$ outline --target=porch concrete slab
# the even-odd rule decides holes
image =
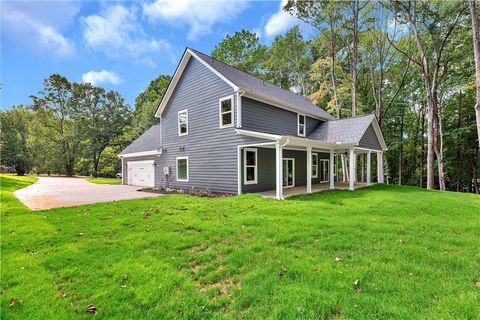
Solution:
[[[299,186],[297,187],[283,188],[284,197],[289,197],[291,196],[305,194],[306,192],[306,186]],[[327,181],[326,183],[312,184],[312,193],[327,190],[329,190],[329,184]],[[349,190],[349,182],[336,182],[334,185],[336,190]],[[271,198],[275,198],[276,194],[276,190],[272,190],[259,193],[264,197]],[[366,183],[358,182],[353,185],[355,189],[364,187],[368,187]]]
[[[141,188],[136,186],[96,184],[89,182],[83,178],[53,177],[40,177],[37,182],[25,188],[17,190],[13,193],[17,198],[31,210],[39,210],[80,205],[122,200],[146,198],[160,196],[160,194],[136,191]]]

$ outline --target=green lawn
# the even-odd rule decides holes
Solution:
[[[113,178],[88,178],[87,181],[92,183],[99,184],[119,184],[121,183],[121,179]]]
[[[1,319],[8,319],[212,319],[299,319],[478,319],[480,312],[480,197],[470,194],[431,192],[408,187],[376,186],[355,191],[330,191],[278,201],[253,195],[222,198],[200,198],[184,195],[176,195],[33,212],[20,205],[10,192],[35,181],[31,178],[2,177],[1,272]],[[99,310],[95,317],[85,311],[90,303]],[[359,279],[359,291],[353,284]]]

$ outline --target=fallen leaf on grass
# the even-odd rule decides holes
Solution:
[[[127,285],[125,284],[120,287],[125,289],[126,287],[127,289]]]
[[[279,277],[282,277],[287,270],[286,268],[282,267],[278,274]]]
[[[125,273],[122,277],[123,280],[127,280],[128,279],[128,275],[126,274]]]
[[[20,300],[15,298],[11,298],[9,303],[9,307],[12,307],[17,304],[21,304],[23,302]]]
[[[335,260],[335,262],[339,262],[343,260],[342,258],[338,257],[336,257]]]
[[[86,309],[86,312],[92,313],[96,314],[97,313],[97,309],[93,304],[89,304]]]
[[[475,285],[480,287],[480,279],[475,279],[477,280],[474,280]]]
[[[68,295],[63,291],[59,292],[60,297],[64,298]]]
[[[360,284],[360,280],[358,279],[354,281],[354,285],[356,293],[357,292],[361,292]]]

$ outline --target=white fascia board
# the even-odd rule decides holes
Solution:
[[[252,137],[265,139],[270,140],[279,140],[283,137],[281,135],[277,135],[259,132],[255,131],[240,129],[235,129],[237,133],[238,134]]]
[[[265,139],[270,140],[277,141],[281,143],[285,142],[287,146],[294,146],[320,148],[329,149],[343,149],[353,147],[357,144],[353,143],[343,144],[335,144],[318,140],[315,140],[301,137],[289,136],[278,135],[259,132],[241,129],[235,129],[238,134],[252,137]]]
[[[202,64],[208,69],[224,81],[232,87],[235,91],[239,90],[239,87],[232,82],[219,72],[207,63],[196,54],[192,51],[189,49],[187,49],[187,53],[188,52]]]
[[[239,90],[239,87],[234,84],[224,76],[199,57],[194,52],[187,48],[179,64],[163,97],[155,114],[156,117],[160,117],[163,112],[175,89],[191,57],[193,57],[199,61],[203,65],[212,72],[228,84],[235,90]]]
[[[153,155],[160,155],[162,154],[162,150],[161,149],[159,150],[154,150],[139,152],[122,154],[118,155],[118,157],[123,158],[135,157]]]
[[[246,90],[244,96],[262,102],[272,105],[279,108],[297,113],[308,116],[315,119],[325,121],[330,121],[327,119],[323,118],[311,113],[305,112],[304,110],[300,110],[293,105],[288,104],[281,100],[275,99],[270,97],[266,97],[259,94],[255,92],[249,91]]]

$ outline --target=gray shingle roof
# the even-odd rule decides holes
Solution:
[[[343,144],[358,143],[374,119],[375,115],[366,115],[368,116],[363,116],[336,120],[323,122],[316,127],[306,138],[332,143],[340,142]]]
[[[201,59],[221,74],[238,87],[255,92],[255,93],[265,97],[283,101],[288,104],[295,106],[301,112],[314,115],[322,119],[329,120],[334,120],[334,117],[309,101],[302,96],[283,88],[279,87],[257,77],[222,62],[193,49],[188,48],[193,52]]]
[[[130,153],[134,153],[147,151],[158,150],[160,147],[160,124],[156,124],[151,127],[144,133],[140,137],[135,140],[119,154],[122,155]]]

